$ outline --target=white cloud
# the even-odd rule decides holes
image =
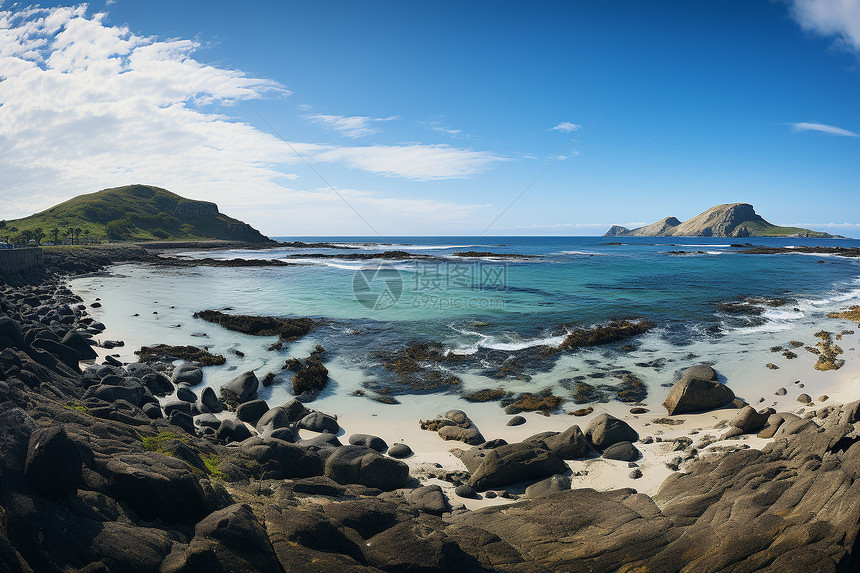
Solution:
[[[84,6],[0,10],[0,206],[6,218],[26,215],[81,193],[134,182],[161,186],[186,196],[217,201],[225,208],[251,209],[252,205],[275,205],[303,192],[283,187],[284,181],[295,177],[289,166],[301,164],[293,149],[311,161],[333,162],[374,173],[420,180],[464,177],[477,174],[501,158],[491,153],[444,146],[415,144],[348,147],[308,142],[287,142],[223,112],[236,102],[290,95],[286,87],[272,80],[248,76],[243,71],[204,64],[194,58],[197,42],[181,39],[164,40],[137,35],[125,27],[105,25],[103,13],[90,15]],[[325,212],[313,211],[306,224],[325,219]]]
[[[410,145],[392,146],[377,145],[362,147],[339,147],[319,153],[314,156],[315,161],[334,162],[341,162],[349,166],[374,173],[391,176],[403,176],[418,180],[446,179],[464,177],[480,173],[490,163],[505,160],[503,158],[487,152],[469,150],[442,145],[408,144]]]
[[[809,228],[817,228],[840,229],[860,229],[860,223],[839,223],[832,222],[828,223],[793,223],[786,226]]]
[[[551,128],[551,130],[568,133],[576,131],[582,128],[582,126],[568,121],[564,121]]]
[[[323,114],[305,115],[305,117],[317,124],[336,131],[345,136],[353,138],[361,137],[377,133],[378,129],[374,125],[380,122],[385,122],[400,119],[396,116],[392,116],[384,118],[378,118],[363,116],[347,116]]]
[[[813,122],[799,122],[797,123],[791,123],[792,130],[796,132],[813,131],[836,136],[860,137],[860,134],[838,127],[830,125]]]
[[[835,36],[839,44],[846,48],[860,54],[860,3],[856,0],[791,0],[791,14],[804,30],[824,36]]]

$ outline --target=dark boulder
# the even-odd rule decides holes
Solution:
[[[555,475],[528,486],[525,490],[525,496],[529,498],[535,498],[554,494],[563,491],[571,489],[572,480],[569,476],[559,475]]]
[[[235,504],[210,514],[194,527],[194,536],[183,552],[173,551],[161,566],[161,573],[208,573],[216,571],[229,572],[252,571],[262,573],[281,573],[282,569],[271,545],[266,531],[257,519],[249,506],[245,504]]]
[[[555,474],[564,472],[568,467],[557,455],[542,447],[526,443],[513,443],[504,445],[488,450],[481,460],[478,466],[472,473],[469,484],[477,490],[482,491],[490,488],[507,486],[515,483],[543,478]]]
[[[388,491],[403,487],[409,478],[409,467],[404,463],[381,455],[373,449],[357,446],[344,446],[330,450],[325,459],[324,472],[326,476],[341,484],[359,484]]]
[[[387,452],[389,456],[396,458],[405,458],[411,456],[413,453],[412,449],[405,443],[398,442],[390,446]]]
[[[405,498],[411,506],[421,512],[439,516],[451,510],[449,503],[440,486],[434,484],[420,487],[406,493]]]
[[[298,426],[299,428],[321,433],[326,432],[336,435],[340,428],[338,422],[334,417],[320,412],[315,411],[308,414],[299,421]]]
[[[172,382],[177,385],[183,383],[191,386],[195,386],[199,384],[203,381],[203,373],[202,369],[195,365],[190,363],[183,363],[175,368],[172,375]]]
[[[744,434],[751,433],[757,433],[766,426],[771,415],[775,414],[775,410],[769,408],[758,413],[752,406],[747,405],[741,409],[732,421],[730,425],[740,429]]]
[[[252,433],[244,423],[228,418],[221,421],[221,422],[216,432],[216,439],[227,442],[240,442],[252,436]]]
[[[168,416],[174,411],[179,411],[191,415],[191,403],[179,400],[172,400],[164,403],[163,407],[164,415]]]
[[[200,402],[210,413],[219,413],[224,410],[224,406],[219,400],[215,392],[211,387],[207,387],[202,392],[200,396]]]
[[[254,425],[259,421],[261,417],[269,411],[269,406],[263,399],[256,399],[240,404],[236,409],[237,418],[242,421]]]
[[[240,404],[251,400],[256,399],[259,382],[253,371],[249,371],[238,376],[227,383],[221,389],[221,400],[232,407],[236,407]]]
[[[634,461],[640,457],[640,453],[634,445],[630,442],[625,441],[616,443],[605,449],[602,456],[607,459],[630,462]]]
[[[616,443],[625,441],[634,442],[639,439],[637,432],[625,422],[608,414],[604,413],[597,416],[590,421],[586,429],[585,435],[589,442],[598,450],[603,450]]]
[[[190,388],[188,384],[183,382],[177,385],[176,392],[176,396],[179,400],[192,403],[196,402],[198,398],[194,391]]]
[[[301,401],[293,399],[283,406],[291,422],[297,422],[307,415],[309,411]]]
[[[163,413],[161,408],[159,404],[150,402],[143,405],[142,409],[145,414],[151,419],[158,419],[163,418]]]
[[[141,379],[143,383],[151,392],[154,396],[165,396],[174,392],[174,386],[168,378],[164,374],[157,372],[151,372],[142,375]]]
[[[69,438],[63,426],[55,426],[37,430],[31,435],[25,464],[25,477],[34,488],[44,493],[57,494],[74,490],[78,485],[81,475],[82,458],[76,443]]]
[[[182,429],[187,433],[191,435],[196,435],[196,429],[194,425],[193,417],[188,413],[177,410],[173,410],[168,417],[170,423]]]
[[[486,441],[478,428],[473,425],[466,427],[455,425],[441,427],[438,431],[438,435],[444,440],[450,440],[459,441],[471,445],[478,445]]]
[[[204,514],[206,509],[206,501],[198,481],[184,461],[158,453],[121,454],[110,457],[105,466],[105,475],[115,499],[126,502],[142,519],[149,521],[157,519],[170,523],[179,522],[194,522]]]
[[[687,369],[683,372],[680,380],[673,385],[663,405],[667,408],[669,415],[713,410],[732,403],[735,398],[734,393],[726,386],[717,381],[717,373],[708,365],[698,365]]]
[[[133,383],[126,385],[106,385],[102,384],[90,387],[84,394],[84,398],[94,397],[109,402],[114,402],[118,400],[124,400],[136,406],[141,404],[143,397],[143,387]]]
[[[284,407],[281,406],[272,408],[265,412],[256,422],[257,431],[263,434],[267,428],[271,431],[289,427],[291,421],[289,415]]]
[[[40,349],[45,351],[56,357],[64,364],[76,372],[80,372],[79,364],[80,360],[78,353],[73,349],[59,342],[43,338],[37,338],[31,345],[33,349]]]
[[[349,444],[370,448],[379,452],[385,452],[388,448],[387,443],[379,437],[367,434],[354,434],[349,437]]]
[[[543,444],[545,448],[553,452],[562,459],[567,460],[579,459],[585,457],[591,449],[585,436],[582,432],[578,425],[574,425],[563,432],[548,432],[529,437],[524,442]]]
[[[92,360],[97,359],[98,355],[89,342],[87,338],[75,331],[69,331],[61,340],[62,344],[72,349],[77,353],[79,360]]]

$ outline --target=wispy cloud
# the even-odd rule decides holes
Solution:
[[[383,175],[407,177],[418,180],[446,179],[471,176],[484,171],[489,164],[507,159],[488,152],[468,150],[445,145],[410,144],[412,145],[388,146],[379,145],[359,147],[340,147],[318,153],[313,156],[316,161],[344,163],[348,166]]]
[[[582,128],[582,125],[576,124],[568,121],[564,121],[551,128],[551,130],[567,133],[577,131]]]
[[[860,134],[836,126],[812,122],[799,122],[790,124],[793,131],[798,132],[813,131],[830,135],[850,137],[860,137]]]
[[[804,30],[824,36],[836,37],[839,45],[856,53],[860,54],[860,3],[856,0],[790,0],[792,17],[799,23]]]
[[[147,183],[162,186],[181,194],[243,208],[281,202],[302,191],[285,187],[283,182],[295,179],[292,166],[302,165],[294,150],[311,161],[330,162],[371,173],[420,180],[456,178],[477,175],[502,158],[490,152],[425,144],[351,146],[295,141],[288,143],[228,113],[235,102],[288,97],[291,92],[277,81],[250,76],[239,70],[207,65],[194,58],[199,43],[182,39],[163,40],[136,34],[126,27],[105,25],[105,13],[89,15],[87,5],[54,8],[0,9],[0,135],[0,208],[7,218],[26,215],[77,194],[130,183]],[[314,225],[314,215],[324,221],[326,212],[311,209],[307,225]]]
[[[842,223],[831,222],[827,223],[793,223],[786,226],[809,228],[816,228],[839,229],[860,229],[860,223],[850,223],[846,222]]]
[[[378,123],[400,119],[397,115],[383,118],[379,118],[364,116],[348,116],[324,114],[312,114],[304,116],[314,123],[333,130],[347,137],[353,138],[357,138],[377,133],[379,130],[374,126]]]

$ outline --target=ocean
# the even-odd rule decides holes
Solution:
[[[789,373],[803,373],[809,392],[833,387],[834,376],[846,377],[847,371],[823,373],[812,370],[815,357],[801,348],[793,361],[770,349],[797,340],[814,346],[814,332],[826,327],[838,332],[852,324],[826,317],[828,312],[860,302],[860,261],[835,256],[798,254],[751,255],[732,245],[737,240],[760,246],[860,246],[860,241],[779,238],[483,237],[277,237],[282,240],[334,243],[343,248],[295,248],[183,252],[182,257],[283,259],[297,264],[286,267],[235,268],[209,267],[176,268],[126,264],[115,267],[107,274],[74,279],[71,287],[89,303],[99,297],[103,305],[91,313],[108,326],[107,338],[123,338],[122,358],[130,360],[138,347],[158,343],[197,345],[226,356],[227,365],[207,368],[205,384],[216,388],[239,372],[254,370],[261,379],[267,372],[279,372],[289,357],[304,358],[319,343],[332,381],[315,403],[340,408],[357,408],[378,397],[433,396],[434,404],[463,405],[461,394],[490,387],[513,393],[547,391],[571,401],[579,383],[605,384],[626,373],[643,380],[649,395],[641,401],[656,410],[680,369],[696,362],[711,362],[737,394],[754,403],[777,403],[770,388]],[[277,351],[266,350],[276,339],[243,335],[191,317],[204,308],[242,314],[316,318],[318,325],[308,336]],[[622,343],[544,356],[540,350],[560,344],[572,329],[593,327],[616,319],[655,321],[656,327],[648,333]],[[458,360],[435,360],[427,368],[452,384],[412,384],[383,363],[405,347],[423,343]],[[288,372],[260,395],[276,405],[292,397]],[[384,259],[365,258],[389,250],[428,257],[415,260],[402,255]],[[495,253],[491,256],[457,257],[455,252]]]

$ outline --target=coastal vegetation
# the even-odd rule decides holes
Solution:
[[[218,239],[263,242],[270,240],[249,225],[219,212],[215,203],[188,199],[161,188],[145,185],[130,185],[78,196],[30,216],[0,223],[0,235],[10,242],[27,243],[31,240],[37,244],[48,242],[55,244],[79,244],[103,241],[123,241],[127,240],[146,241]]]

